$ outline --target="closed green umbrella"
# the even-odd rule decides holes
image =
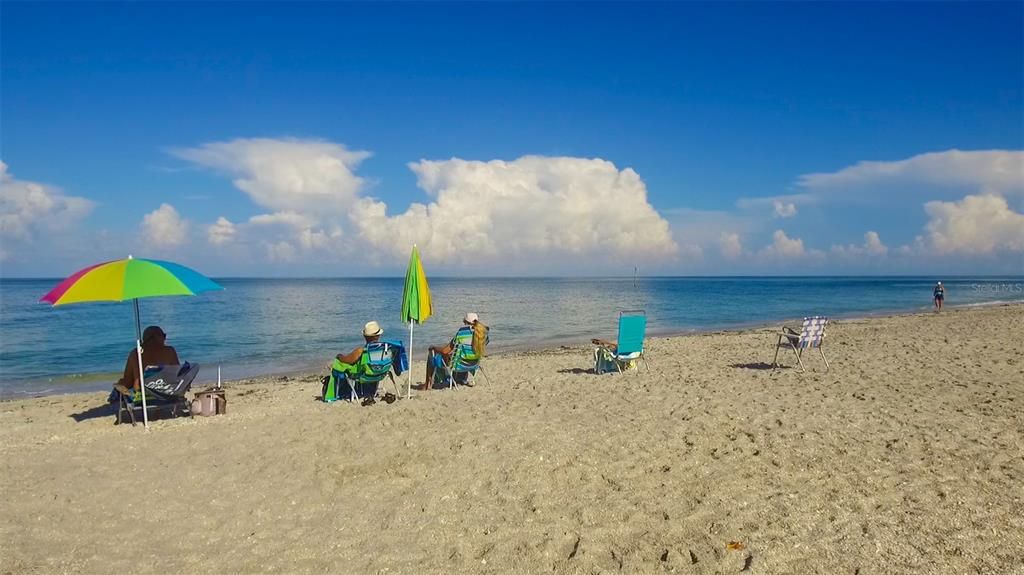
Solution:
[[[414,243],[405,279],[401,316],[402,322],[408,322],[410,328],[409,353],[410,366],[407,390],[407,398],[411,398],[413,343],[413,329],[414,323],[424,323],[432,314],[432,307],[430,291],[417,247]]]

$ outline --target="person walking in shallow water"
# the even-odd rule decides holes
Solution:
[[[941,281],[938,281],[933,290],[933,300],[935,311],[941,311],[943,306],[944,298],[944,289],[943,285]]]

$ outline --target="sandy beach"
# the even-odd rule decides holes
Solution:
[[[648,340],[649,372],[594,376],[589,346],[493,356],[485,364],[491,380],[468,390],[417,392],[413,400],[367,406],[319,403],[317,374],[230,383],[227,416],[156,421],[149,430],[115,425],[100,393],[57,396],[0,403],[0,573],[543,573],[805,573],[871,575],[887,573],[1024,574],[1024,305],[1006,305],[832,323],[825,348],[833,369],[826,373],[818,354],[805,355],[806,370],[769,370],[776,328]]]

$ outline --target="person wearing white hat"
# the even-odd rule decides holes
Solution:
[[[364,326],[362,333],[366,343],[370,343],[378,341],[384,332],[377,321],[369,321]],[[354,365],[359,359],[364,350],[362,346],[356,348],[348,354],[338,354],[336,357],[341,363]]]
[[[934,307],[936,311],[941,311],[943,306],[944,298],[944,289],[943,285],[941,281],[938,281],[933,290],[933,299]]]
[[[480,323],[478,313],[469,312],[464,315],[463,324],[449,343],[442,347],[429,346],[425,378],[422,388],[425,391],[431,389],[435,370],[448,362],[457,344],[462,343],[472,343],[474,331],[479,326],[486,330],[486,326]]]

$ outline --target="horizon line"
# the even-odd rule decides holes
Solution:
[[[646,276],[620,275],[568,275],[564,276],[544,275],[503,276],[499,275],[460,276],[456,275],[438,275],[427,278],[437,280],[505,280],[528,279],[532,280],[549,279],[620,279],[624,280],[643,279],[781,279],[790,278],[794,279],[807,278],[832,279],[925,278],[937,277],[941,279],[950,278],[1003,278],[1024,279],[1024,274],[845,274],[765,274],[761,275],[741,274],[721,274],[719,275],[650,275]],[[404,279],[405,275],[379,276],[255,276],[206,276],[213,280],[380,280]],[[62,281],[68,276],[0,276],[0,281]]]

